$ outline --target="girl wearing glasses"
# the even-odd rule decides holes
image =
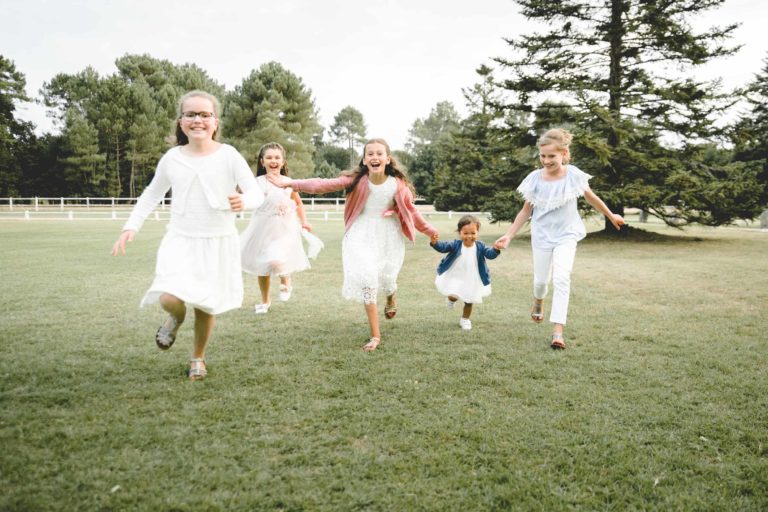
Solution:
[[[125,254],[126,243],[132,241],[146,219],[171,188],[173,193],[170,221],[157,253],[155,279],[141,301],[141,306],[158,302],[169,315],[154,335],[159,349],[166,350],[172,346],[189,307],[194,308],[194,345],[188,376],[192,381],[206,377],[205,351],[215,323],[215,315],[242,306],[243,294],[238,232],[235,226],[235,212],[258,207],[263,202],[263,195],[245,159],[231,146],[218,142],[220,105],[216,97],[201,91],[191,91],[180,98],[175,129],[176,146],[167,151],[159,162],[153,179],[141,195],[112,250],[112,255]],[[243,193],[236,192],[238,186]]]

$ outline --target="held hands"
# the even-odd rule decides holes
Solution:
[[[282,188],[286,188],[290,186],[293,180],[287,176],[279,175],[275,175],[267,174],[267,179],[273,184],[278,187]]]
[[[493,246],[495,249],[500,250],[505,249],[508,247],[511,240],[511,236],[505,235],[496,240],[496,241]]]
[[[244,204],[242,199],[242,195],[238,193],[233,193],[227,196],[230,206],[231,210],[235,212],[241,212],[244,208]]]
[[[430,237],[430,245],[434,245],[438,242],[439,238],[439,233],[436,233]]]
[[[308,222],[303,222],[302,225],[302,229],[303,229],[309,232],[312,232],[312,225]]]
[[[132,230],[124,230],[118,239],[113,246],[111,253],[112,256],[117,256],[121,254],[126,255],[126,242],[132,242],[135,236],[136,231]]]
[[[617,230],[620,230],[621,226],[625,225],[627,223],[626,222],[622,216],[618,214],[613,214],[613,212],[609,218],[610,221]]]

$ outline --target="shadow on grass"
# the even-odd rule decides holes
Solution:
[[[581,243],[597,242],[601,243],[606,242],[620,242],[624,243],[628,242],[643,243],[679,243],[702,242],[706,240],[700,237],[684,235],[682,230],[677,234],[663,234],[645,230],[626,225],[617,233],[610,233],[604,230],[590,232],[587,236]]]

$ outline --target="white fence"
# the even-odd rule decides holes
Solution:
[[[29,198],[0,198],[0,220],[126,220],[136,202],[136,198],[79,198],[57,197],[33,197]],[[302,198],[308,220],[342,220],[345,198],[336,198],[309,197]],[[474,212],[438,212],[431,206],[417,199],[416,204],[419,211],[427,217],[445,217],[449,219],[467,213],[488,216],[484,213]],[[170,216],[170,198],[164,198],[149,217],[156,220],[168,220]],[[248,212],[241,212],[238,217],[245,218]]]

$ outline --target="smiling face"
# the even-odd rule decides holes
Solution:
[[[387,147],[383,144],[377,142],[373,142],[366,145],[364,149],[364,157],[363,162],[371,174],[383,174],[387,165],[391,162],[391,158],[388,154]]]
[[[181,111],[182,115],[179,121],[181,129],[188,139],[190,143],[202,143],[213,140],[213,136],[218,128],[218,120],[215,114],[214,106],[211,100],[200,96],[193,96],[186,99],[182,104]]]
[[[265,168],[267,174],[272,175],[279,175],[284,163],[284,157],[282,151],[276,148],[270,148],[265,151],[261,159],[261,166]]]
[[[470,223],[463,226],[459,231],[459,236],[463,243],[464,247],[472,247],[477,239],[479,232],[478,226],[474,223]]]
[[[539,146],[540,161],[543,167],[548,173],[555,174],[559,173],[565,169],[565,160],[568,153],[568,149],[562,149],[553,144],[548,144],[546,145]]]

